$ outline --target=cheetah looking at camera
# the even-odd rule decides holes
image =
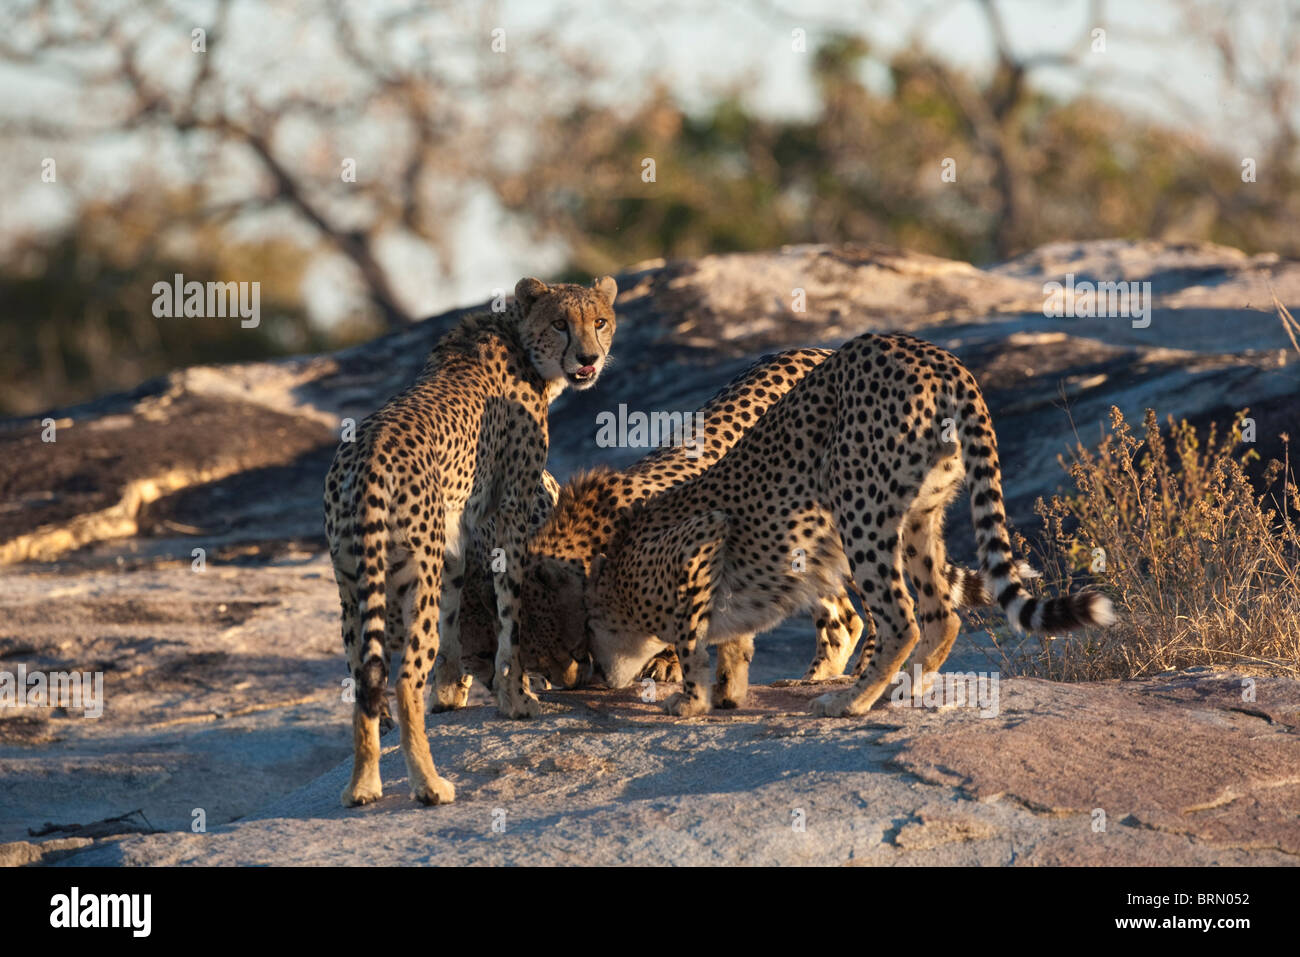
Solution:
[[[873,706],[913,649],[930,681],[948,655],[959,629],[945,558],[941,518],[965,477],[969,479],[977,549],[986,586],[1013,624],[1029,632],[1060,632],[1115,621],[1110,599],[1094,591],[1053,599],[1035,599],[1023,588],[1008,537],[994,429],[977,381],[954,356],[929,343],[904,335],[865,335],[850,341],[801,379],[715,466],[635,508],[605,554],[583,579],[562,562],[548,562],[546,575],[570,575],[570,586],[559,590],[568,614],[585,615],[595,665],[611,687],[627,686],[647,657],[666,644],[674,646],[683,668],[683,690],[664,703],[670,714],[693,715],[710,710],[707,644],[719,644],[719,694],[728,695],[723,667],[742,663],[755,635],[834,590],[850,575],[880,629],[878,646],[852,687],[814,699],[813,714],[828,716],[860,715]],[[921,629],[902,576],[906,572],[919,596]]]
[[[727,453],[770,407],[834,352],[827,349],[800,349],[762,357],[707,402],[691,420],[701,427],[689,444],[681,441],[658,449],[623,471],[596,469],[572,479],[560,489],[557,507],[528,545],[522,606],[521,659],[526,670],[547,675],[554,684],[571,688],[585,677],[588,654],[584,615],[571,613],[567,602],[553,598],[574,576],[550,573],[542,563],[548,558],[563,561],[575,572],[585,572],[598,555],[611,545],[616,528],[634,506],[705,471]],[[815,598],[813,616],[817,631],[817,652],[803,680],[819,680],[841,675],[864,627],[841,583]],[[475,646],[485,662],[490,655],[491,631],[486,625],[486,602],[481,601],[474,624],[472,574],[467,578],[463,646],[469,654]],[[984,604],[991,600],[984,592],[979,574],[953,566],[945,570],[964,604]],[[661,680],[680,681],[681,673],[674,651],[670,649],[644,665],[641,675]],[[874,627],[870,629],[859,661],[869,660]],[[739,702],[729,696],[715,703],[734,708]],[[476,590],[485,594],[484,581]]]
[[[515,288],[515,300],[505,312],[468,317],[439,341],[414,384],[360,424],[355,441],[341,444],[327,477],[324,498],[326,531],[341,599],[344,641],[356,695],[353,713],[354,769],[342,801],[347,806],[365,804],[381,797],[379,723],[385,697],[388,653],[403,652],[397,683],[398,722],[413,798],[429,805],[453,801],[454,787],[435,772],[424,728],[423,688],[441,644],[450,661],[460,662],[457,621],[467,538],[488,525],[508,570],[495,578],[498,627],[495,688],[500,711],[515,718],[535,715],[539,706],[518,663],[518,609],[523,553],[530,512],[542,478],[548,447],[547,406],[568,386],[591,388],[605,366],[615,327],[616,282],[607,276],[589,288],[522,279]]]

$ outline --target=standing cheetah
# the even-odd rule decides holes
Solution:
[[[720,644],[717,697],[736,698],[728,668],[742,668],[752,637],[834,590],[850,574],[881,630],[878,646],[852,687],[814,700],[813,714],[839,716],[864,713],[877,700],[913,649],[930,677],[945,661],[958,632],[942,537],[942,512],[968,477],[978,552],[986,585],[1013,624],[1028,631],[1063,631],[1115,621],[1110,599],[1093,591],[1052,599],[1031,598],[1011,557],[994,429],[978,383],[954,356],[931,344],[903,335],[865,335],[850,341],[801,380],[722,459],[702,474],[647,501],[634,512],[603,560],[593,563],[586,578],[561,589],[566,614],[586,614],[594,661],[611,687],[626,686],[649,654],[666,644],[676,646],[684,677],[683,691],[665,702],[669,713],[692,716],[710,709],[707,644]],[[921,631],[903,577],[905,570],[919,596]],[[572,574],[564,563],[550,562],[550,576]]]
[[[585,572],[597,555],[609,547],[618,529],[635,505],[705,471],[727,453],[770,407],[834,352],[828,349],[799,349],[762,357],[705,404],[700,411],[703,428],[700,444],[689,448],[679,444],[659,448],[622,472],[599,468],[570,480],[560,489],[558,505],[545,524],[529,542],[521,610],[521,660],[528,671],[547,675],[553,683],[572,688],[584,675],[588,654],[583,615],[567,613],[566,603],[553,601],[552,595],[566,586],[566,575],[546,572],[545,558],[566,561],[575,572]],[[813,603],[818,650],[803,680],[820,680],[842,674],[864,627],[842,585],[821,594]],[[988,603],[979,574],[952,566],[945,570],[963,603]],[[671,647],[645,666],[655,680],[680,680],[680,668]],[[473,627],[468,604],[462,631],[466,650],[477,644],[484,656],[493,636],[485,626]],[[873,626],[859,660],[869,660]],[[718,703],[725,707],[738,703],[729,698]]]
[[[506,312],[468,317],[439,341],[415,383],[361,423],[355,442],[342,443],[325,482],[325,524],[342,606],[344,642],[355,687],[353,775],[342,797],[346,807],[380,798],[379,723],[387,681],[387,653],[404,652],[397,683],[398,721],[413,797],[430,805],[454,800],[454,787],[435,772],[424,729],[423,688],[441,641],[450,661],[460,662],[456,622],[465,557],[462,542],[490,522],[496,547],[503,550],[507,571],[495,577],[499,628],[495,686],[500,711],[515,718],[534,715],[538,707],[517,657],[519,579],[529,514],[542,477],[548,447],[547,406],[567,386],[589,389],[604,369],[615,328],[615,281],[605,276],[588,289],[568,284],[550,286],[529,277],[517,283],[514,302]]]

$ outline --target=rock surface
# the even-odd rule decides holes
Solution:
[[[812,719],[805,711],[817,688],[756,688],[750,709],[688,720],[669,718],[628,690],[548,693],[543,716],[524,725],[501,718],[487,705],[429,718],[440,773],[450,776],[461,795],[453,805],[427,809],[409,800],[396,731],[384,740],[385,797],[369,808],[345,812],[337,800],[349,773],[345,763],[240,821],[201,834],[171,833],[126,838],[61,859],[66,864],[607,864],[1025,864],[1294,863],[1300,851],[1300,740],[1293,732],[1300,701],[1295,681],[1259,680],[1255,694],[1277,719],[1234,711],[1243,678],[1227,673],[1074,687],[1030,679],[1009,679],[1001,686],[999,714],[891,706],[858,720]]]
[[[458,784],[458,803],[433,810],[410,805],[394,736],[386,739],[385,798],[375,807],[346,813],[337,805],[350,750],[334,587],[320,529],[320,489],[342,418],[361,418],[412,378],[435,339],[459,317],[453,312],[340,354],[181,371],[123,394],[0,427],[0,669],[102,671],[107,702],[102,718],[33,707],[0,714],[0,843],[0,863],[583,863],[908,863],[1293,863],[1300,859],[1300,761],[1296,752],[1300,682],[1259,677],[1248,701],[1245,673],[1190,672],[1137,683],[1066,685],[1003,677],[999,714],[984,719],[971,709],[888,708],[854,721],[813,720],[804,713],[813,689],[757,687],[751,711],[671,722],[627,692],[552,693],[538,722],[502,721],[477,687],[470,710],[429,718],[435,761]],[[1057,457],[1078,437],[1093,443],[1112,403],[1134,421],[1146,406],[1205,425],[1250,406],[1264,459],[1276,453],[1278,432],[1300,433],[1298,353],[1273,308],[1273,296],[1300,313],[1300,264],[1208,245],[1095,242],[1054,244],[990,269],[882,249],[809,247],[638,266],[621,275],[616,363],[590,393],[567,393],[552,408],[552,469],[561,477],[590,463],[627,464],[645,450],[597,448],[596,413],[614,409],[690,411],[760,353],[797,345],[835,344],[864,331],[908,331],[953,349],[983,382],[998,430],[1012,520],[1033,529],[1032,501],[1062,483]],[[1147,328],[1124,319],[1044,318],[1044,282],[1088,279],[1150,281],[1155,303]],[[796,618],[759,641],[755,683],[798,676],[813,650],[810,624]],[[963,635],[948,669],[997,671],[973,635]],[[969,525],[955,511],[948,543],[955,557],[970,556]],[[55,419],[57,442],[42,441],[44,418]]]
[[[1296,311],[1300,304],[1300,264],[1215,246],[1101,241],[1053,244],[994,268],[872,248],[791,247],[775,253],[719,255],[686,262],[643,264],[619,275],[617,361],[593,391],[564,394],[552,408],[552,470],[561,477],[590,463],[627,464],[646,450],[598,448],[596,414],[624,403],[632,410],[690,411],[760,354],[787,347],[836,344],[864,332],[905,332],[933,340],[958,354],[981,380],[998,429],[1010,516],[1029,524],[1034,497],[1057,486],[1061,475],[1056,459],[1079,437],[1093,443],[1112,403],[1138,422],[1145,406],[1203,425],[1249,405],[1258,423],[1260,455],[1273,454],[1278,433],[1300,434],[1300,405],[1295,404],[1300,356],[1272,307],[1273,295]],[[458,310],[338,354],[274,362],[186,369],[121,395],[49,414],[59,427],[57,443],[42,442],[42,417],[0,422],[0,564],[128,554],[189,556],[193,547],[272,551],[281,543],[321,543],[319,487],[345,416],[359,420],[412,380],[436,339],[466,311]],[[1138,328],[1124,318],[1046,318],[1043,285],[1069,275],[1088,280],[1150,282],[1154,301],[1149,327]],[[807,309],[794,311],[794,290],[802,290]]]

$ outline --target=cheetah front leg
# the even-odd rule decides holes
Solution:
[[[466,561],[464,554],[456,555],[449,553],[444,558],[444,574],[447,584],[441,597],[439,628],[439,655],[435,671],[433,699],[431,703],[431,714],[466,707],[473,679],[471,675],[464,672],[460,636],[461,613]]]
[[[639,677],[643,679],[650,679],[658,683],[676,683],[682,681],[682,672],[674,648],[670,647],[660,652],[646,664]]]
[[[704,682],[709,666],[706,643],[715,587],[722,566],[726,531],[726,516],[721,513],[711,513],[684,526],[683,553],[691,556],[686,563],[686,579],[677,634],[670,638],[682,669],[683,690],[665,700],[665,710],[670,714],[688,716],[706,713],[711,709],[709,688]],[[718,685],[733,685],[738,677],[743,677],[744,689],[748,687],[748,662],[752,655],[752,638],[750,638],[747,658],[743,639],[727,643],[732,646],[725,651],[720,650]],[[724,659],[730,668],[731,677],[724,679],[722,673]]]
[[[873,538],[870,531],[861,543],[846,537],[845,543],[855,581],[882,629],[879,646],[868,660],[861,656],[862,670],[853,686],[838,692],[820,696],[813,701],[812,714],[824,717],[840,717],[865,714],[886,690],[920,637],[915,618],[913,601],[902,584],[904,561],[897,530],[883,541]],[[892,567],[879,563],[855,562],[853,556],[860,551],[877,547],[892,553]],[[841,527],[863,528],[851,518],[848,522],[841,521]]]
[[[517,719],[528,719],[540,714],[540,702],[531,690],[528,677],[521,664],[518,644],[524,551],[523,545],[527,531],[527,511],[512,503],[502,507],[497,514],[497,545],[504,557],[504,569],[494,575],[499,624],[494,683],[500,714]]]
[[[713,707],[724,709],[735,709],[743,706],[748,698],[749,686],[749,669],[754,653],[754,635],[747,635],[719,645],[716,672],[716,679],[713,689]]]
[[[707,649],[698,628],[691,628],[689,624],[684,624],[676,637],[674,644],[683,674],[683,690],[668,697],[663,704],[666,713],[683,717],[704,714],[712,710],[707,686],[705,681],[710,665]],[[703,620],[703,631],[707,633],[707,615]]]

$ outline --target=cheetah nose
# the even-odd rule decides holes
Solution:
[[[594,368],[594,364],[598,357],[596,354],[589,354],[587,355],[578,355],[577,358],[578,362],[586,369]]]

